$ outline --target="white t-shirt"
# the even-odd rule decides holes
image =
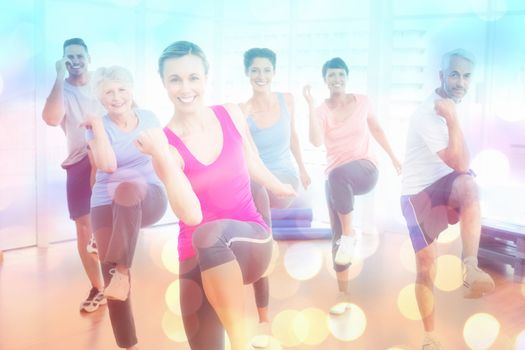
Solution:
[[[402,182],[401,195],[408,195],[416,194],[441,178],[449,174],[454,171],[436,154],[447,147],[449,138],[447,125],[445,119],[437,114],[434,108],[434,101],[442,98],[434,92],[414,113],[410,120],[407,138],[405,159],[402,169]]]
[[[103,115],[104,109],[92,91],[91,84],[87,84],[82,86],[75,86],[66,81],[64,83],[64,99],[65,115],[62,121],[61,126],[66,136],[67,142],[67,150],[68,154],[66,159],[62,162],[62,167],[66,167],[76,163],[83,159],[87,154],[87,143],[85,137],[85,129],[78,126],[86,120],[87,115]]]

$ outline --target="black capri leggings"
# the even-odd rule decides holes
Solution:
[[[116,264],[120,264],[131,267],[140,228],[154,224],[163,216],[167,206],[167,199],[164,191],[160,186],[140,184],[129,182],[119,184],[115,191],[114,199],[112,204],[92,208],[91,219],[100,259],[104,285],[108,285],[112,277],[110,271]],[[108,309],[113,330],[118,346],[122,348],[127,348],[137,344],[136,331],[131,307],[130,298],[124,301],[114,300],[108,300]]]
[[[353,211],[354,207],[354,196],[365,194],[372,190],[376,185],[378,178],[378,171],[375,165],[369,160],[357,160],[342,165],[335,168],[328,174],[328,179],[325,184],[326,199],[327,203],[332,233],[332,256],[334,260],[338,247],[338,242],[342,234],[342,229],[338,214],[347,214]],[[340,272],[348,268],[351,264],[345,265],[337,265],[333,259],[333,266],[335,271]]]

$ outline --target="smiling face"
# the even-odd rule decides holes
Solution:
[[[246,73],[249,78],[252,87],[254,91],[270,91],[273,78],[275,74],[274,68],[270,60],[266,58],[261,57],[257,57],[253,59],[252,64],[248,68]]]
[[[173,103],[176,110],[183,112],[194,112],[201,108],[204,104],[204,95],[207,78],[204,65],[202,59],[197,56],[189,54],[178,58],[170,58],[165,60],[162,74],[164,87],[166,88],[168,95]]]
[[[120,81],[108,80],[101,83],[98,89],[99,98],[101,103],[107,111],[110,116],[121,116],[131,111],[133,103],[133,96],[132,89],[130,85]]]
[[[324,79],[327,86],[331,94],[344,94],[346,89],[347,75],[346,71],[342,68],[328,68],[325,75]]]
[[[64,57],[68,58],[69,62],[66,62],[66,66],[70,76],[80,76],[84,74],[88,71],[88,65],[90,62],[90,56],[82,45],[68,45],[70,46],[65,47],[64,52]]]
[[[458,56],[451,56],[448,67],[440,72],[441,88],[445,94],[456,102],[460,102],[461,100],[466,94],[469,88],[474,67],[473,63],[466,59]]]

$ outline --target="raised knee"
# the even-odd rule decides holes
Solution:
[[[132,206],[138,204],[143,198],[145,194],[145,189],[137,183],[131,182],[121,182],[116,188],[114,194],[114,202],[121,205],[126,206]]]
[[[468,175],[459,175],[454,182],[454,186],[459,199],[465,201],[478,200],[479,197],[477,184],[475,182],[472,176]]]

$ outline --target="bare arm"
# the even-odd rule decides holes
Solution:
[[[368,126],[371,133],[374,138],[383,149],[388,155],[393,165],[396,170],[397,174],[401,174],[401,164],[397,158],[392,150],[390,145],[383,130],[375,116],[373,114],[369,113],[367,120]]]
[[[183,170],[183,162],[177,151],[168,144],[165,134],[160,128],[145,130],[137,139],[135,143],[137,147],[141,152],[151,155],[153,166],[157,175],[165,187],[170,205],[173,211],[178,218],[186,224],[191,226],[198,225],[202,220],[202,212],[200,202]]]
[[[291,131],[290,138],[290,148],[293,155],[297,163],[299,170],[302,185],[306,189],[311,184],[311,180],[305,167],[303,162],[301,149],[299,139],[296,131],[295,124],[294,106],[293,97],[287,94],[287,98],[289,98],[288,104],[290,113],[290,127]]]
[[[101,171],[108,173],[113,173],[117,168],[117,163],[115,154],[104,127],[102,119],[99,117],[91,117],[81,125],[93,131],[94,138],[88,142],[91,153],[94,166]]]
[[[237,105],[229,104],[225,106],[239,132],[242,135],[245,158],[248,168],[250,176],[253,180],[269,190],[279,196],[290,196],[295,195],[295,192],[289,184],[284,184],[268,170],[260,158],[255,148],[254,143],[248,130],[248,127],[244,117]]]
[[[315,112],[315,104],[314,99],[311,93],[311,88],[308,84],[303,87],[303,95],[305,98],[308,105],[309,113],[309,139],[312,144],[316,147],[318,147],[324,144],[324,138],[321,125],[318,117]]]
[[[67,58],[63,58],[56,62],[56,66],[57,76],[54,84],[50,94],[47,99],[42,112],[42,118],[48,125],[53,126],[58,126],[61,122],[65,115],[63,90],[64,86],[64,79],[66,71],[66,64],[69,60]]]
[[[470,155],[467,147],[457,118],[456,109],[454,103],[451,99],[444,99],[435,101],[435,111],[446,120],[448,130],[449,138],[447,147],[436,154],[450,167],[455,170],[461,172],[465,172],[469,170],[470,159]]]

